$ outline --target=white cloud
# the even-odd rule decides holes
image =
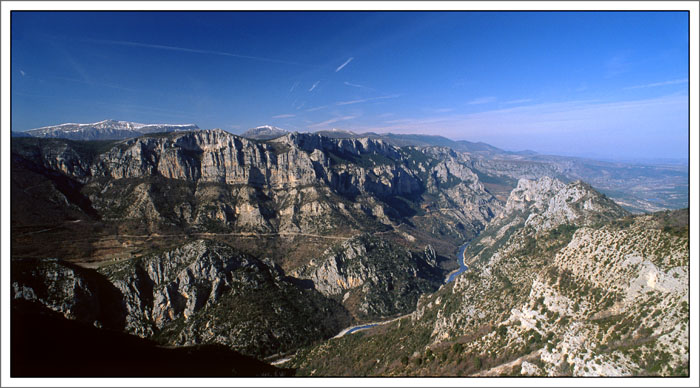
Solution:
[[[104,87],[121,90],[133,92],[151,92],[153,91],[137,89],[129,88],[119,85],[104,83],[97,82],[72,78],[52,76],[48,76],[48,78],[84,84],[92,86]]]
[[[387,99],[396,98],[400,96],[399,94],[395,94],[391,95],[376,97],[361,99],[345,101],[337,102],[336,105],[340,106],[344,105],[348,105],[367,102],[372,101]]]
[[[503,103],[506,104],[510,105],[513,104],[517,104],[529,102],[533,101],[533,99],[515,99],[517,100],[513,100],[505,102]]]
[[[253,56],[237,54],[227,52],[211,50],[205,50],[155,44],[127,41],[104,40],[86,39],[84,40],[86,41],[104,44],[118,45],[135,47],[150,48],[164,50],[175,51],[224,56],[259,61],[294,65],[309,66],[299,63],[285,60]]]
[[[600,101],[575,101],[527,105],[468,114],[439,115],[423,118],[402,118],[385,122],[385,125],[362,128],[367,131],[409,133],[433,133],[452,138],[486,142],[495,146],[513,150],[529,149],[557,154],[577,154],[592,152],[614,156],[649,155],[669,155],[675,152],[681,153],[687,150],[688,133],[687,112],[688,96],[679,94],[650,99],[608,102]]]
[[[320,81],[316,81],[311,87],[308,91],[311,92],[319,85]]]
[[[25,76],[27,74],[22,70],[18,71],[20,72],[21,76]]]
[[[415,123],[416,121],[415,119],[405,118],[401,119],[396,119],[384,121],[385,123],[390,124],[398,124],[411,123]]]
[[[452,108],[425,108],[424,110],[428,112],[437,113],[446,113],[454,111],[454,109]]]
[[[324,109],[328,107],[328,105],[322,105],[324,106],[319,106],[311,108],[309,108],[304,111],[308,112],[311,112],[320,110]]]
[[[286,118],[291,118],[297,116],[294,114],[280,114],[278,115],[272,116],[273,119]]]
[[[339,72],[341,70],[347,65],[355,58],[353,57],[351,57],[349,58],[335,70],[335,72]]]
[[[688,83],[688,79],[687,78],[685,79],[679,79],[667,81],[653,83],[628,87],[624,88],[624,90],[643,88],[662,86],[669,85],[683,84]]]
[[[367,89],[370,90],[375,90],[371,88],[360,84],[356,84],[345,81],[344,83],[345,85],[357,88]]]
[[[491,96],[487,97],[483,97],[474,99],[466,103],[469,105],[473,105],[490,103],[496,101],[497,99],[496,97]]]
[[[359,116],[354,116],[350,115],[352,116],[347,116],[337,117],[318,123],[308,126],[311,128],[315,128],[322,127],[341,121],[350,120],[355,118]]]

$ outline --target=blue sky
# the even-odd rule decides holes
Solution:
[[[437,134],[458,140],[482,141],[508,150],[532,150],[543,153],[616,159],[635,158],[687,158],[688,139],[688,14],[679,12],[463,12],[359,13],[287,12],[271,13],[82,12],[12,13],[12,130],[17,131],[66,122],[90,122],[112,119],[151,123],[195,123],[202,128],[221,128],[237,134],[264,123],[299,131],[337,128],[355,131]]]

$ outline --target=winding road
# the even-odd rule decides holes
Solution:
[[[409,313],[389,320],[378,322],[366,323],[359,325],[349,327],[344,329],[331,339],[341,338],[345,335],[364,330],[377,326],[387,324],[409,316],[413,313]],[[459,249],[456,257],[460,267],[449,274],[445,280],[445,284],[452,282],[459,275],[467,270],[468,268],[465,263],[465,253],[468,243],[464,243]],[[272,362],[271,365],[281,365],[291,360],[294,356],[288,356]]]
[[[359,331],[369,329],[369,328],[390,323],[402,318],[408,317],[410,313],[399,317],[384,321],[379,322],[365,323],[361,325],[352,326],[342,330],[342,331],[333,338],[340,338],[347,334],[350,334]],[[465,243],[460,247],[456,256],[460,267],[449,274],[445,280],[445,284],[452,282],[457,276],[466,271],[468,267],[465,263],[465,257],[464,257],[466,249],[469,244]]]

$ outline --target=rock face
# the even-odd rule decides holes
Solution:
[[[589,226],[593,222],[618,218],[629,213],[615,203],[599,193],[582,181],[576,181],[567,185],[558,180],[546,176],[535,181],[523,179],[519,181],[518,185],[511,193],[505,207],[498,218],[506,218],[516,212],[528,214],[525,225],[530,226],[537,230],[547,230],[565,223],[575,223]]]
[[[85,197],[93,210],[105,220],[145,220],[151,231],[175,226],[189,230],[213,231],[332,233],[340,224],[360,230],[385,228],[426,212],[428,216],[416,221],[426,223],[458,242],[476,235],[502,204],[485,190],[478,178],[465,164],[467,159],[452,152],[397,148],[382,141],[365,138],[329,138],[321,135],[292,133],[267,142],[252,141],[220,130],[205,130],[135,138],[111,144],[83,143],[55,140],[13,139],[13,161],[28,168],[59,175],[70,181],[76,195]]]
[[[141,136],[145,134],[165,132],[198,130],[199,128],[193,124],[144,124],[131,122],[111,120],[106,120],[95,123],[87,124],[77,124],[71,123],[39,128],[25,131],[24,134],[32,137],[49,138],[61,138],[73,140],[106,140],[123,139]]]
[[[500,217],[494,218],[481,236],[474,240],[476,259],[468,257],[470,269],[436,292],[421,298],[412,316],[384,326],[380,334],[338,339],[299,354],[293,364],[300,374],[331,375],[487,375],[593,376],[687,376],[689,371],[689,280],[688,210],[632,217],[622,212],[619,218],[611,218],[621,210],[606,203],[605,198],[579,183],[565,185],[554,180],[521,181]],[[376,361],[371,364],[354,364],[350,361],[361,354]]]
[[[688,206],[688,163],[676,165],[662,164],[655,165],[599,161],[572,157],[541,155],[531,151],[517,152],[508,152],[484,143],[474,143],[466,141],[455,141],[439,136],[395,134],[377,134],[373,133],[357,134],[351,132],[334,130],[317,132],[329,137],[364,138],[380,139],[397,147],[414,146],[423,148],[446,147],[471,157],[470,169],[480,174],[487,189],[498,198],[505,201],[509,193],[517,184],[518,179],[522,178],[535,180],[547,176],[559,179],[566,183],[581,180],[606,193],[627,210],[638,213],[651,212],[667,209],[683,208]]]
[[[489,321],[496,322],[493,333],[482,337],[482,342],[468,340],[464,346],[472,353],[487,353],[501,347],[522,349],[509,357],[515,358],[538,351],[529,361],[540,365],[536,370],[524,363],[514,363],[513,368],[520,373],[551,376],[562,375],[586,376],[683,375],[688,371],[688,244],[687,228],[676,229],[663,227],[664,214],[626,218],[624,222],[610,222],[536,237],[533,249],[528,249],[528,233],[515,233],[504,247],[491,256],[491,260],[472,274],[458,279],[450,296],[446,292],[444,298],[458,298],[458,311],[450,314],[438,313],[438,318],[432,325],[432,341],[439,342],[448,337],[468,333],[463,327],[474,327]],[[485,300],[495,293],[506,295],[500,302]],[[485,369],[479,373],[490,374],[490,370]],[[673,218],[685,216],[681,213],[676,213]]]
[[[128,311],[126,330],[142,336],[153,336],[172,344],[189,345],[204,343],[217,343],[226,345],[242,353],[257,356],[266,356],[291,350],[299,346],[334,334],[348,322],[347,316],[339,305],[314,292],[300,289],[284,277],[282,271],[271,262],[265,262],[237,253],[227,246],[199,241],[166,253],[108,267],[101,270],[123,293]]]
[[[341,306],[316,292],[299,288],[274,264],[242,255],[227,246],[204,241],[196,241],[170,251],[103,267],[99,270],[100,274],[59,261],[19,262],[13,264],[22,270],[13,282],[13,298],[34,301],[69,318],[120,329],[142,337],[154,338],[166,344],[189,345],[215,343],[226,345],[245,354],[261,357],[287,351],[335,334],[350,322],[350,318]]]
[[[312,260],[310,264],[302,267],[293,272],[293,276],[312,281],[316,290],[329,297],[342,298],[342,304],[360,320],[369,320],[407,313],[413,310],[420,295],[437,289],[442,282],[442,272],[438,269],[434,251],[428,245],[425,254],[413,254],[404,248],[398,247],[378,238],[364,235],[351,239],[337,246],[330,248],[319,258]]]
[[[92,271],[55,259],[38,260],[30,259],[12,260],[12,299],[33,302],[40,304],[63,315],[67,318],[87,322],[99,327],[121,329],[124,324],[125,312],[119,291],[116,287]]]
[[[581,180],[604,192],[629,211],[637,213],[653,212],[665,209],[675,209],[688,207],[688,165],[652,165],[606,162],[568,157],[501,153],[492,156],[475,157],[471,166],[473,170],[491,177],[486,184],[494,194],[508,196],[507,190],[514,187],[519,179],[535,180],[547,176],[567,182]]]
[[[521,179],[516,187],[510,194],[505,206],[493,219],[479,236],[470,245],[467,251],[467,262],[471,264],[488,261],[491,254],[504,245],[515,232],[525,227],[529,230],[533,238],[549,233],[553,230],[566,230],[580,226],[605,222],[629,215],[629,213],[614,202],[596,191],[584,182],[578,181],[567,184],[551,177],[544,177],[537,180]]]

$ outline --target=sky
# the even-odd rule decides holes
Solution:
[[[150,123],[196,123],[200,128],[219,128],[238,134],[258,125],[274,125],[290,131],[342,130],[441,135],[456,140],[481,141],[506,150],[532,150],[540,153],[610,159],[688,158],[688,18],[685,12],[143,12],[13,12],[11,18],[11,74],[12,130],[17,131],[69,122],[86,123],[110,119]]]

